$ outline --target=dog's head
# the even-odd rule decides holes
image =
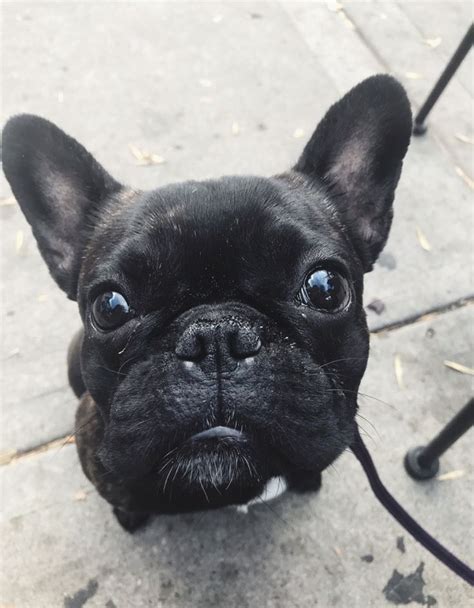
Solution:
[[[369,271],[387,239],[392,217],[392,201],[411,133],[411,115],[407,98],[399,83],[387,76],[374,76],[356,87],[328,111],[291,171],[271,178],[244,176],[166,186],[147,192],[132,191],[113,180],[82,146],[45,119],[27,115],[12,118],[3,131],[3,168],[54,278],[71,299],[77,299],[85,330],[82,354],[83,381],[100,409],[106,429],[99,455],[107,469],[121,481],[147,479],[151,490],[165,496],[176,508],[245,501],[259,493],[269,477],[301,470],[322,470],[350,444],[354,428],[358,388],[368,356],[368,334],[362,302],[363,273]]]

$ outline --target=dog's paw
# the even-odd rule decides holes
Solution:
[[[132,533],[134,532],[146,524],[149,519],[150,515],[146,513],[136,512],[131,512],[115,507],[114,506],[113,511],[116,518],[119,523],[127,532]]]
[[[289,489],[297,493],[315,492],[320,489],[322,482],[322,476],[320,472],[300,470],[292,472],[287,478]]]

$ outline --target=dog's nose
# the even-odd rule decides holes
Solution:
[[[198,320],[188,326],[177,341],[175,352],[179,359],[195,363],[207,372],[228,371],[234,371],[239,365],[239,361],[252,357],[258,353],[261,347],[261,341],[255,329],[246,321],[232,317],[228,318],[212,320]]]

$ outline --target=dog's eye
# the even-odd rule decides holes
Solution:
[[[333,270],[321,269],[316,269],[307,276],[298,297],[299,301],[316,309],[328,312],[335,312],[342,309],[348,304],[351,292],[347,280],[337,272]]]
[[[100,329],[109,330],[116,328],[125,323],[130,317],[132,312],[127,301],[124,296],[117,292],[109,291],[98,296],[95,300],[92,306],[92,313],[95,323]]]

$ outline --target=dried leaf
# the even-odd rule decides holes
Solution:
[[[437,313],[428,313],[424,315],[422,315],[419,319],[419,321],[425,322],[426,321],[430,321],[436,319],[438,315]]]
[[[339,17],[349,29],[354,30],[356,29],[355,25],[349,18],[344,10],[343,4],[335,0],[327,0],[326,3],[327,8],[332,12],[337,13]]]
[[[422,78],[424,77],[422,75],[416,72],[412,72],[410,71],[405,73],[406,78],[413,80],[423,79]]]
[[[453,136],[457,139],[463,143],[467,144],[474,145],[474,139],[460,133],[457,133]]]
[[[18,230],[16,234],[15,249],[17,254],[19,254],[23,248],[24,242],[24,233],[22,230]]]
[[[14,450],[9,450],[0,453],[0,466],[6,465],[7,464],[11,462],[15,457],[18,451]]]
[[[142,150],[133,144],[130,143],[128,146],[131,153],[137,161],[137,165],[145,166],[156,165],[161,164],[165,162],[164,158],[158,155],[145,150]]]
[[[378,315],[382,314],[383,313],[385,309],[385,305],[383,301],[377,298],[373,300],[367,305],[367,309],[368,309],[374,312]]]
[[[439,37],[431,38],[427,38],[423,39],[423,42],[428,46],[433,49],[437,48],[441,43],[442,42],[442,38],[438,36]]]
[[[231,129],[232,135],[237,136],[240,132],[240,127],[238,123],[234,121],[232,124]]]
[[[402,363],[400,355],[397,354],[394,359],[394,365],[395,375],[399,388],[403,390],[404,389],[403,376],[403,370]]]
[[[460,373],[468,375],[473,375],[474,377],[474,369],[459,363],[452,361],[446,360],[442,362],[444,363],[444,365],[449,368]]]
[[[296,128],[293,134],[293,137],[296,138],[302,138],[304,135],[304,130],[301,128]]]
[[[337,11],[339,18],[343,21],[345,26],[352,30],[355,30],[356,28],[355,24],[350,20],[345,11],[341,8],[341,10]]]
[[[128,147],[133,156],[138,160],[142,160],[143,158],[143,154],[140,149],[133,144],[131,143],[129,143]]]
[[[424,234],[418,226],[416,226],[416,233],[418,241],[422,248],[426,251],[431,251],[431,246],[428,240]]]
[[[165,162],[165,159],[159,155],[155,154],[151,154],[149,157],[149,164],[155,164],[153,165],[160,164],[161,164]]]
[[[461,177],[470,188],[474,190],[474,180],[471,179],[460,167],[456,166],[455,169],[456,173]]]
[[[438,476],[435,478],[439,481],[447,481],[459,479],[465,475],[465,471],[463,470],[455,470],[448,472]]]
[[[80,490],[75,493],[74,498],[75,501],[82,501],[86,500],[87,496],[87,494],[84,490]]]
[[[9,196],[11,197],[8,197],[0,199],[0,207],[7,206],[15,205],[16,204],[16,200],[13,196]]]
[[[327,0],[326,3],[327,8],[332,12],[339,12],[343,10],[343,6],[342,3],[341,3],[336,0]]]

